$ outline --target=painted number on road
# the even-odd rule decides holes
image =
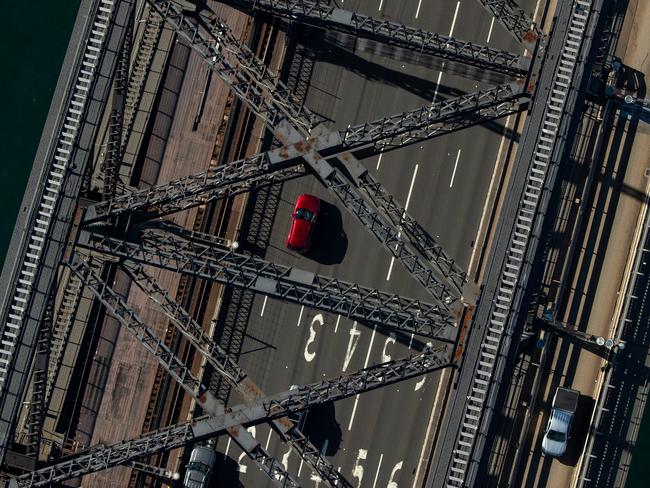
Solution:
[[[238,461],[238,469],[240,473],[245,474],[247,471],[247,466],[242,463],[243,459],[246,455],[246,453],[242,452],[238,458],[237,463]],[[252,426],[248,428],[247,429],[247,430],[254,438],[256,434],[256,426]]]
[[[395,344],[396,340],[396,336],[395,333],[390,333],[389,337],[387,338],[386,338],[382,352],[382,362],[387,362],[391,361],[391,356],[387,351],[389,344]]]
[[[364,470],[363,466],[361,466],[360,462],[366,459],[368,454],[367,450],[363,449],[359,449],[356,461],[352,471],[352,476],[358,479],[357,487],[360,486],[363,478]]]
[[[309,351],[309,346],[315,342],[316,335],[316,331],[314,327],[315,323],[321,326],[324,324],[324,319],[322,314],[317,314],[312,320],[310,326],[309,337],[306,344],[304,351],[304,355],[306,362],[312,362],[316,355],[316,352]]]
[[[355,320],[352,327],[349,332],[350,336],[347,348],[343,366],[342,371],[345,373],[349,365],[351,359],[356,349],[361,333],[357,328],[357,323]]]
[[[403,461],[401,461],[396,464],[391,472],[391,474],[390,479],[388,483],[387,488],[398,488],[398,484],[394,480],[395,474],[396,476],[397,471],[401,470],[403,463]]]

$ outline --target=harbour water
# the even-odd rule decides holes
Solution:
[[[15,220],[47,114],[79,5],[79,0],[45,2],[6,2],[3,6],[3,27],[0,31],[0,93],[4,94],[0,115],[0,139],[2,143],[2,152],[0,168],[0,206],[2,213],[0,220],[0,260],[4,261],[6,250],[13,231]],[[646,414],[635,450],[627,488],[644,488],[650,485],[650,464],[647,460],[650,455],[650,420]]]

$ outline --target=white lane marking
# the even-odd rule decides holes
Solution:
[[[438,91],[442,76],[443,72],[442,69],[439,73],[435,87],[434,95],[432,99],[432,102],[433,104],[436,100],[438,93]],[[442,68],[444,68],[444,63],[443,61]]]
[[[423,376],[421,380],[417,382],[414,388],[414,391],[417,391],[421,389],[424,384],[426,380],[426,376]]]
[[[410,201],[413,189],[419,166],[419,164],[416,164],[414,170],[408,193],[407,198],[405,205],[405,211],[409,209],[408,208]]]
[[[495,17],[493,17],[491,22],[487,38],[486,43],[486,44],[490,42],[491,37],[495,20]]]
[[[411,349],[413,340],[414,338],[414,333],[411,333],[411,334],[408,347],[409,351]]]
[[[419,0],[417,8],[415,15],[416,20],[418,18],[421,6],[422,0]]]
[[[456,6],[455,11],[450,30],[449,35],[449,37],[452,37],[459,10],[460,4],[460,0],[458,0]]]
[[[537,1],[532,19],[533,19],[534,22],[537,17],[541,0],[537,0]],[[528,56],[529,54],[529,52],[526,48],[524,51],[524,56]]]
[[[356,395],[354,404],[348,427],[348,431],[350,431],[352,426],[356,411],[359,399],[359,395]]]
[[[407,211],[409,206],[412,193],[414,186],[415,179],[416,179],[419,166],[419,163],[416,163],[414,169],[405,205],[404,210]],[[396,258],[392,257],[390,262],[389,267],[386,278],[386,281],[389,281],[391,276],[394,263],[395,259]],[[401,230],[398,234],[398,239],[401,235]]]
[[[376,473],[373,484],[373,488],[376,488],[377,480],[378,482],[378,477],[382,462],[383,458],[383,453],[381,453]]]
[[[272,429],[269,429],[269,433],[267,438],[265,446],[265,450],[269,451],[268,450],[268,449],[270,442],[272,431]]]
[[[297,323],[297,327],[300,327],[300,325],[302,317],[304,310],[304,305],[302,305],[300,310],[299,317]]]
[[[475,243],[470,259],[468,267],[468,272],[472,273],[472,266],[478,246],[476,245],[478,238],[480,232],[487,213],[488,206],[488,202],[486,199],[483,209],[477,232],[477,239],[475,239]],[[488,196],[492,191],[492,189],[495,182],[496,174],[499,165],[498,162],[500,159],[506,137],[505,134],[501,139],[501,140],[497,155],[495,164],[487,194]],[[511,116],[508,116],[505,121],[505,126],[507,129]]]
[[[383,153],[380,153],[376,167],[376,170],[380,170],[379,169],[381,163],[381,160],[383,156]]]
[[[310,480],[315,482],[315,488],[319,488],[322,481],[322,478],[319,476],[313,473],[310,476]]]
[[[381,11],[383,6],[383,0],[380,0],[379,7],[378,6],[378,11]]]
[[[367,368],[376,332],[377,327],[376,324],[373,328],[373,330],[368,348],[363,368]],[[358,393],[355,398],[355,402],[353,408],[348,427],[348,431],[350,431],[352,426],[358,403],[359,397]]]
[[[260,316],[263,316],[265,309],[268,297],[269,296],[265,296],[264,298],[263,305],[261,309]]]
[[[312,352],[308,349],[310,345],[315,342],[316,336],[316,331],[314,327],[315,323],[321,326],[324,324],[324,319],[323,315],[319,313],[312,320],[310,324],[309,338],[308,339],[304,349],[304,357],[307,362],[312,362],[316,355],[316,352]]]
[[[288,463],[289,457],[292,451],[292,449],[293,448],[289,447],[285,454],[284,454],[282,458],[281,463],[285,470],[285,471],[288,470]]]
[[[229,437],[228,439],[226,448],[224,454],[224,458],[225,460],[228,456],[228,453],[231,441],[232,438]]]
[[[449,186],[449,188],[452,188],[456,172],[460,156],[461,152],[461,149],[459,149],[457,155],[452,175]]]
[[[300,465],[299,463],[298,477],[300,477],[302,468],[303,466],[304,459],[301,456]]]
[[[337,318],[335,325],[335,327],[334,332],[337,333],[338,328],[341,317],[342,316],[338,315]]]

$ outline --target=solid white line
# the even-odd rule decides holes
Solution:
[[[419,165],[417,164],[416,163],[414,170],[411,181],[408,194],[407,195],[407,199],[405,205],[405,211],[409,209],[408,208],[410,201],[414,184],[417,174]]]
[[[381,163],[381,161],[383,154],[384,153],[380,153],[376,167],[376,171],[377,169],[378,171]]]
[[[338,315],[337,318],[335,325],[335,327],[334,332],[337,333],[338,328],[341,317],[342,316]]]
[[[358,393],[355,398],[355,402],[354,403],[353,408],[348,427],[348,431],[350,431],[352,426],[356,411],[358,403],[359,397]]]
[[[380,458],[377,469],[373,484],[373,488],[376,488],[377,481],[383,458],[383,453],[381,453]]]
[[[459,149],[457,155],[453,171],[451,179],[449,186],[449,188],[452,188],[456,172],[459,161],[460,156],[461,152],[461,149]]]
[[[265,296],[264,298],[263,305],[261,309],[260,316],[263,316],[265,309],[268,297],[269,296]]]
[[[422,0],[419,0],[419,1],[416,12],[415,16],[416,20],[418,18],[421,6]]]
[[[450,30],[449,35],[448,37],[452,37],[455,26],[456,20],[458,15],[460,4],[460,0],[458,0],[455,11]]]
[[[410,339],[408,347],[409,351],[411,349],[413,340],[414,338],[414,333],[411,333]]]
[[[487,212],[488,204],[487,199],[483,208],[482,213],[477,232],[477,239],[475,239],[475,244],[473,248],[468,267],[467,269],[470,274],[473,273],[472,269],[472,265],[474,260],[476,251],[478,247],[477,245],[478,236],[481,231]],[[496,158],[495,164],[487,194],[489,196],[492,191],[493,186],[495,182],[496,173],[499,165],[498,162],[499,162],[504,145],[506,137],[505,134],[501,139],[500,145],[498,151]],[[504,125],[507,129],[511,116],[508,116],[505,121]]]
[[[364,364],[364,369],[367,368],[374,339],[375,337],[377,326],[375,325],[373,329]],[[350,431],[353,423],[359,398],[359,395],[356,395],[355,402],[348,427],[348,431]]]
[[[493,17],[491,22],[487,38],[486,43],[489,43],[491,38],[493,28],[495,20],[495,17]]]
[[[371,350],[374,340],[377,327],[376,325],[375,325],[372,333],[370,342],[364,364],[364,369],[368,367],[368,364]]]
[[[386,280],[387,281],[389,281],[391,276],[395,258],[391,256],[391,260],[389,265],[389,269],[387,273]]]
[[[380,0],[380,2],[379,6],[378,11],[382,11],[381,10],[383,6],[383,0]]]
[[[434,103],[436,100],[438,93],[438,91],[442,76],[443,72],[441,71],[440,70],[435,87],[434,95],[432,99],[432,103]],[[444,62],[442,66],[444,69]]]
[[[270,442],[271,435],[272,433],[272,429],[269,429],[269,433],[267,438],[265,446],[265,450],[269,450],[268,449]]]
[[[303,466],[304,459],[305,458],[301,457],[300,464],[299,463],[298,477],[300,477],[302,468]]]
[[[300,324],[304,310],[304,305],[302,305],[300,311],[299,316],[297,324],[298,328],[300,325]]]
[[[407,197],[404,209],[407,210],[410,203],[411,198],[415,180],[418,172],[419,164],[415,164],[414,170]],[[389,269],[386,277],[386,281],[389,281],[391,276],[394,263],[395,259],[396,258],[392,257],[389,265]],[[401,235],[401,230],[398,234],[398,239]]]

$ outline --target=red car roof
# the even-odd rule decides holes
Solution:
[[[320,207],[320,200],[314,196],[306,194],[302,194],[297,199],[292,216],[292,222],[286,242],[288,247],[301,251],[305,251],[309,248],[311,236]],[[296,212],[301,209],[305,209],[314,214],[316,218],[312,221],[296,218]]]

